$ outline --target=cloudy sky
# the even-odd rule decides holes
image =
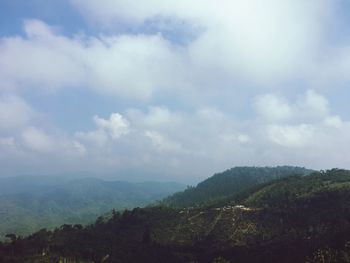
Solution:
[[[238,165],[270,166],[287,164],[319,169],[337,167],[350,168],[350,22],[350,1],[346,0],[195,0],[59,0],[0,0],[0,158],[1,176],[25,174],[84,174],[106,176],[132,180],[174,180],[193,183],[214,173]]]

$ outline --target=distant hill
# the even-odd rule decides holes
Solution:
[[[40,193],[49,191],[58,185],[62,184],[66,181],[70,181],[67,178],[50,176],[40,176],[25,175],[21,176],[16,176],[10,177],[0,178],[0,195],[10,194],[23,193]]]
[[[6,233],[13,233],[23,235],[31,233],[44,227],[51,228],[65,223],[72,224],[80,223],[84,224],[93,222],[100,215],[114,209],[119,210],[130,209],[136,207],[142,207],[161,199],[177,191],[184,189],[183,185],[175,183],[161,183],[155,182],[133,183],[118,181],[105,181],[94,178],[88,178],[71,180],[46,177],[15,177],[11,178],[0,178],[0,240]]]
[[[221,173],[218,173],[200,183],[195,187],[189,187],[185,190],[164,199],[160,204],[175,207],[186,207],[212,204],[218,201],[229,197],[239,192],[241,192],[253,186],[271,181],[272,180],[285,177],[292,175],[308,175],[314,171],[300,167],[286,166],[279,166],[277,167],[236,167],[225,171]]]
[[[18,239],[11,235],[13,242],[0,245],[0,262],[41,262],[76,261],[89,263],[99,262],[190,262],[211,263],[215,262],[260,263],[280,262],[289,263],[349,262],[350,254],[350,171],[335,169],[327,171],[315,172],[307,176],[293,175],[261,183],[234,195],[221,207],[221,201],[211,207],[200,207],[176,209],[164,206],[133,209],[122,213],[113,213],[113,217],[106,221],[100,219],[90,226],[84,227],[77,225],[64,225],[53,232],[42,230],[24,239]]]

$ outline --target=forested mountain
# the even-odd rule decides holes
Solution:
[[[10,194],[25,193],[41,193],[49,191],[59,185],[61,185],[70,180],[64,177],[52,176],[41,176],[25,175],[17,176],[0,178],[0,195]]]
[[[218,173],[200,183],[195,187],[189,187],[182,192],[178,192],[162,201],[161,204],[173,207],[183,207],[213,204],[222,199],[228,198],[237,193],[245,190],[253,186],[276,179],[292,175],[305,175],[309,174],[313,171],[311,170],[299,167],[287,166],[281,166],[277,167],[236,167],[225,171],[221,173]]]
[[[29,234],[42,228],[51,228],[64,223],[71,224],[84,224],[93,222],[100,215],[114,209],[130,209],[136,207],[142,207],[163,198],[168,195],[184,188],[184,186],[176,183],[160,183],[154,182],[136,183],[132,183],[117,181],[105,181],[93,178],[77,179],[73,180],[45,177],[17,177],[13,178],[0,178],[0,239],[4,238],[5,234],[9,233],[13,233],[22,235]]]
[[[286,263],[349,262],[350,256],[350,171],[334,169],[324,172],[315,172],[308,176],[289,176],[256,185],[235,195],[223,207],[222,200],[216,205],[187,208],[173,208],[162,206],[135,209],[121,213],[114,212],[112,218],[104,220],[100,218],[92,225],[85,227],[78,225],[64,225],[53,231],[42,230],[24,239],[11,236],[12,242],[0,245],[0,262],[58,262],[63,259],[72,262],[232,262],[257,262],[261,263],[282,262]]]

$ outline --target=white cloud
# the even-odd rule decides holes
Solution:
[[[144,35],[130,36],[125,35],[117,37],[105,38],[99,41],[94,39],[95,43],[86,49],[86,61],[92,77],[90,78],[91,86],[96,88],[98,92],[113,95],[146,99],[150,98],[155,90],[162,89],[167,89],[170,80],[175,87],[179,86],[178,82],[183,83],[181,73],[181,55],[178,55],[176,50],[160,35],[148,36]],[[174,72],[179,74],[175,77]]]
[[[100,129],[105,130],[106,130],[113,139],[118,139],[122,136],[127,134],[130,132],[129,128],[129,124],[127,120],[121,115],[118,113],[113,113],[108,120],[101,118],[96,115],[93,117],[95,123]]]
[[[224,134],[221,136],[223,141],[225,144],[234,145],[238,142],[242,144],[246,144],[251,142],[252,140],[250,136],[246,134]]]
[[[146,137],[150,139],[154,147],[161,152],[178,152],[182,150],[182,147],[177,143],[170,140],[158,132],[154,131],[145,131],[144,134]]]
[[[272,121],[277,121],[289,119],[292,115],[292,111],[291,107],[285,99],[277,95],[273,94],[268,94],[257,97],[255,103],[255,108],[256,112],[264,118],[264,119]]]
[[[342,128],[343,124],[343,123],[342,119],[338,116],[328,116],[330,117],[326,117],[324,120],[325,125],[336,128]]]
[[[238,141],[241,143],[245,144],[250,142],[253,140],[250,138],[251,137],[245,134],[239,134],[237,137]]]
[[[75,140],[74,139],[71,143],[73,148],[77,151],[77,153],[81,155],[85,155],[87,151],[85,146],[79,142]]]
[[[17,96],[13,95],[5,95],[0,97],[0,129],[5,130],[11,130],[15,128],[20,128],[27,124],[35,115],[34,111],[29,104],[27,104],[24,100]]]
[[[16,95],[1,95],[0,100],[0,157],[6,156],[11,147],[25,159],[44,157],[66,163],[70,152],[84,159],[72,165],[100,170],[135,167],[169,170],[174,166],[182,168],[172,172],[185,175],[192,171],[206,177],[212,172],[236,165],[260,165],[293,164],[317,167],[347,165],[346,156],[350,155],[350,123],[331,111],[332,107],[325,96],[320,94],[320,83],[330,83],[323,80],[349,81],[350,51],[341,43],[334,47],[327,38],[327,28],[333,4],[327,0],[268,0],[263,3],[258,0],[221,0],[217,2],[208,0],[194,1],[147,0],[139,2],[120,0],[71,0],[88,18],[103,25],[100,29],[109,35],[89,36],[80,34],[69,37],[62,34],[58,29],[37,20],[27,20],[24,24],[24,36],[0,37],[0,94],[41,95],[67,88],[88,89],[99,96],[114,96],[131,110],[118,107],[119,113],[112,113],[107,117],[101,117],[104,108],[92,118],[95,128],[70,134],[54,131],[42,122],[34,121],[36,114],[29,104]],[[290,87],[298,83],[297,91],[311,88],[290,99]],[[255,97],[253,105],[246,105],[250,97]],[[148,106],[154,104],[164,106]]]
[[[53,152],[55,151],[57,146],[56,147],[55,139],[46,134],[45,132],[41,130],[34,127],[28,127],[28,128],[24,130],[21,136],[22,139],[25,146],[30,149],[35,151],[42,152]]]
[[[188,47],[191,65],[194,65],[193,71],[197,71],[202,77],[209,77],[202,71],[218,74],[218,70],[227,75],[234,75],[238,77],[244,75],[249,78],[253,76],[254,80],[273,82],[277,80],[303,74],[303,70],[307,69],[312,62],[313,57],[318,51],[318,42],[322,36],[330,10],[329,1],[317,1],[287,0],[282,2],[277,0],[264,1],[264,5],[259,0],[236,0],[232,1],[224,0],[217,2],[207,0],[187,1],[183,0],[177,1],[151,0],[135,3],[124,0],[113,1],[109,0],[100,1],[92,0],[85,1],[81,0],[70,1],[76,6],[89,18],[100,22],[105,25],[114,26],[121,23],[135,26],[144,24],[149,19],[169,19],[175,23],[180,19],[185,20],[187,25],[192,24],[195,28],[199,28],[198,36]]]
[[[332,114],[328,100],[322,95],[311,90],[308,90],[293,102],[275,94],[268,94],[257,97],[254,106],[256,113],[260,118],[256,119],[258,123],[252,123],[253,126],[258,127],[259,132],[257,135],[261,144],[266,139],[269,154],[273,154],[268,158],[283,158],[277,155],[278,151],[293,151],[301,150],[304,152],[298,153],[300,158],[291,157],[292,152],[287,152],[285,161],[289,158],[302,161],[302,158],[309,160],[313,158],[319,167],[323,162],[327,163],[327,156],[332,152],[334,161],[336,155],[342,159],[339,149],[340,145],[344,146],[343,151],[348,152],[350,149],[348,145],[350,137],[347,133],[350,127],[349,122],[342,120],[340,116]],[[273,145],[284,148],[284,150],[274,148]]]
[[[323,96],[319,94],[312,90],[308,90],[304,96],[300,100],[297,104],[296,107],[298,107],[299,114],[302,114],[309,117],[310,118],[323,118],[329,114],[329,107],[327,99]]]
[[[89,37],[78,35],[70,38],[62,35],[58,31],[39,20],[26,20],[24,27],[26,37],[12,37],[2,38],[0,44],[0,82],[4,88],[30,88],[55,89],[71,87],[87,87],[100,94],[135,99],[150,100],[156,96],[168,96],[189,94],[186,99],[194,99],[204,91],[221,89],[236,90],[235,83],[239,81],[257,82],[263,87],[288,80],[296,75],[300,78],[309,77],[308,70],[314,62],[314,54],[321,51],[318,42],[322,36],[328,12],[328,1],[317,1],[287,0],[282,3],[277,0],[267,0],[263,5],[257,0],[223,0],[219,3],[207,0],[191,2],[182,0],[178,1],[151,0],[135,3],[123,0],[112,1],[80,0],[72,0],[73,4],[89,17],[110,24],[111,28],[121,23],[132,24],[140,32],[139,26],[144,27],[151,18],[156,25],[164,20],[175,23],[173,30],[177,28],[178,21],[183,21],[183,31],[194,31],[194,38],[179,46],[177,41],[164,39],[162,33],[142,34],[126,33],[107,36]],[[177,38],[181,42],[181,33]]]
[[[252,119],[240,121],[216,108],[210,107],[199,108],[192,111],[173,111],[166,107],[153,106],[144,111],[137,109],[129,109],[122,113],[113,113],[107,118],[102,118],[96,115],[92,118],[96,128],[89,131],[77,132],[73,138],[50,132],[45,129],[34,126],[25,127],[18,137],[14,136],[2,136],[0,141],[2,153],[13,151],[22,158],[41,158],[58,160],[63,163],[73,160],[77,162],[75,170],[80,164],[95,170],[112,171],[127,169],[137,169],[155,171],[167,171],[172,168],[178,168],[171,172],[177,176],[184,176],[191,174],[203,176],[224,168],[236,165],[278,165],[283,164],[304,165],[320,168],[339,166],[346,163],[343,156],[349,154],[350,136],[350,124],[336,115],[332,115],[330,106],[326,98],[317,93],[307,92],[293,101],[282,99],[283,103],[289,106],[291,113],[291,117],[285,118]],[[322,114],[296,115],[307,108],[312,112],[321,109]]]
[[[171,111],[166,107],[162,106],[149,106],[145,112],[138,109],[133,108],[126,110],[126,117],[132,125],[133,129],[142,131],[147,130],[155,130],[159,132],[174,130],[174,131],[178,128],[184,125],[184,118],[187,118],[181,112]]]
[[[145,111],[137,109],[128,109],[125,114],[120,114],[128,123],[129,132],[116,140],[106,134],[105,128],[110,121],[105,119],[97,122],[98,130],[76,133],[76,138],[84,143],[94,139],[97,133],[102,136],[104,144],[90,143],[86,145],[88,153],[92,156],[98,156],[100,162],[109,163],[109,166],[118,167],[151,166],[155,169],[169,169],[175,165],[183,167],[178,172],[184,176],[183,169],[195,170],[198,164],[200,170],[209,169],[213,172],[219,164],[225,166],[232,162],[232,157],[243,158],[246,154],[237,155],[238,148],[247,153],[250,149],[244,149],[245,145],[250,145],[253,141],[249,134],[245,133],[235,126],[234,121],[218,109],[210,107],[200,108],[190,112],[178,111],[173,111],[165,107],[154,106]],[[111,159],[115,161],[106,161]]]
[[[0,44],[0,83],[3,89],[16,88],[32,88],[53,89],[68,86],[76,86],[82,84],[83,80],[86,75],[85,70],[79,58],[83,50],[80,45],[79,41],[72,41],[64,37],[54,35],[52,29],[41,21],[33,20],[29,20],[24,23],[24,28],[27,38],[17,37],[2,38]]]
[[[310,125],[304,124],[294,126],[286,126],[274,125],[268,126],[267,130],[268,134],[270,140],[280,145],[288,147],[303,147],[312,142],[314,134],[314,127]]]
[[[254,105],[255,110],[258,115],[264,120],[268,122],[274,122],[299,121],[304,121],[313,122],[321,120],[329,116],[330,112],[328,100],[323,96],[319,94],[312,90],[307,90],[296,102],[292,103],[285,98],[276,94],[271,93],[263,95],[256,97]]]
[[[22,151],[26,156],[30,155],[43,156],[47,154],[56,156],[57,159],[63,159],[67,158],[83,156],[86,152],[85,146],[76,140],[68,138],[56,133],[49,133],[43,129],[32,126],[28,126],[21,132],[19,137],[13,141],[18,150]]]
[[[224,113],[212,107],[206,107],[199,109],[197,112],[197,114],[199,118],[204,120],[205,121],[210,121],[215,122],[215,123],[224,121],[225,117]]]
[[[117,113],[112,113],[109,118],[110,119],[105,119],[100,117],[96,115],[92,118],[94,122],[98,129],[92,131],[86,132],[76,132],[75,136],[79,139],[95,144],[101,147],[107,144],[109,141],[111,139],[115,141],[119,140],[122,137],[130,133],[130,125],[128,121],[121,114]]]
[[[150,107],[149,110],[148,114],[145,116],[144,117],[144,121],[146,125],[153,126],[166,126],[170,125],[171,122],[176,120],[177,117],[168,110],[167,108],[163,107]]]
[[[148,100],[156,89],[167,88],[169,79],[173,79],[172,85],[179,86],[183,81],[180,76],[181,72],[180,64],[182,59],[172,45],[159,35],[148,36],[144,35],[123,35],[112,37],[91,38],[78,36],[70,38],[55,33],[53,29],[41,21],[29,20],[24,23],[26,37],[14,37],[2,38],[0,42],[0,82],[2,89],[25,88],[40,88],[44,90],[48,90],[63,88],[81,87],[85,86],[101,94]],[[179,74],[174,76],[175,71]]]
[[[96,130],[88,132],[76,132],[75,135],[77,138],[83,140],[83,141],[96,144],[100,146],[104,146],[108,141],[108,136],[105,131],[100,129],[101,130]]]

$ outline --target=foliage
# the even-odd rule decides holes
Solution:
[[[236,167],[214,175],[206,180],[200,183],[195,187],[189,187],[182,192],[177,193],[165,199],[160,203],[163,205],[167,205],[173,207],[188,207],[197,205],[207,205],[214,204],[226,198],[231,198],[232,195],[242,192],[254,186],[276,179],[292,175],[306,175],[311,173],[312,171],[301,167],[283,166],[277,167]]]
[[[107,212],[114,208],[120,210],[137,207],[143,207],[176,191],[185,188],[181,185],[173,183],[158,183],[154,182],[138,183],[131,183],[115,181],[107,181],[91,178],[61,181],[62,180],[52,178],[51,180],[44,177],[34,177],[30,180],[20,177],[0,180],[8,189],[3,189],[7,194],[0,194],[0,240],[4,238],[7,233],[13,233],[19,235],[24,235],[29,234],[42,228],[47,228],[52,229],[56,226],[64,223],[69,224],[87,224],[93,222],[98,216]],[[16,189],[16,181],[19,185]],[[0,190],[4,187],[0,185]],[[36,181],[37,185],[33,185]]]
[[[350,262],[350,171],[334,169],[326,172],[316,172],[308,176],[289,176],[256,185],[244,192],[234,195],[221,207],[218,203],[211,206],[191,207],[179,209],[162,206],[132,209],[122,212],[112,211],[110,219],[100,218],[93,224],[86,226],[66,224],[52,231],[44,229],[25,238],[17,238],[8,243],[0,244],[0,262],[57,262],[64,259],[70,262],[200,262],[208,263],[217,262],[283,262],[287,263]]]

